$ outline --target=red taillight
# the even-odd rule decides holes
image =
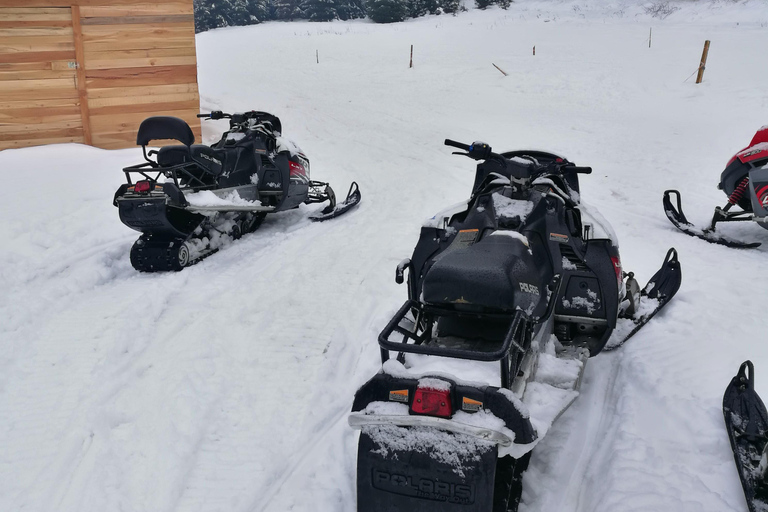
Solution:
[[[623,282],[622,269],[620,259],[617,255],[616,257],[611,257],[611,258],[620,290]]]
[[[450,389],[439,390],[422,387],[418,387],[415,392],[411,408],[414,413],[449,418],[452,414],[452,410]]]
[[[139,193],[149,193],[152,187],[151,182],[152,181],[148,180],[137,181],[134,187],[134,192]]]

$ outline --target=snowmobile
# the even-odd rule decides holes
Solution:
[[[724,419],[737,468],[750,512],[764,512],[768,510],[768,413],[764,404],[754,389],[754,367],[751,361],[745,361],[727,388],[723,400]]]
[[[141,145],[145,161],[123,169],[127,180],[115,193],[113,204],[118,207],[121,222],[142,234],[130,250],[130,260],[135,269],[146,272],[180,270],[215,252],[224,243],[256,230],[268,213],[289,210],[303,204],[330,202],[327,206],[309,217],[314,221],[323,221],[340,216],[358,204],[361,198],[359,187],[353,182],[344,201],[337,204],[334,192],[328,183],[311,180],[309,159],[295,144],[283,137],[280,118],[266,112],[254,111],[232,114],[215,111],[197,116],[210,120],[229,119],[229,130],[225,131],[219,141],[211,145],[194,144],[194,135],[187,123],[179,118],[162,116],[150,117],[142,122],[137,133],[137,145]],[[149,141],[171,139],[181,143],[146,152]],[[132,175],[139,178],[134,184]]]
[[[407,273],[408,298],[378,336],[383,369],[358,390],[347,422],[360,430],[357,460],[357,510],[362,512],[459,511],[517,511],[522,488],[522,475],[534,446],[577,396],[586,361],[608,347],[617,347],[667,304],[681,285],[681,269],[675,249],[670,249],[660,270],[642,290],[632,274],[623,272],[616,239],[607,221],[580,201],[578,175],[591,173],[590,167],[580,167],[555,154],[539,151],[516,151],[497,154],[485,143],[464,144],[446,139],[445,144],[463,150],[457,153],[479,161],[471,197],[426,221],[411,258],[403,260],[396,268],[395,281],[403,284]]]
[[[682,210],[680,191],[676,190],[664,191],[663,202],[665,212],[670,221],[683,232],[710,242],[735,248],[754,248],[760,246],[760,243],[743,242],[715,233],[716,225],[721,222],[754,221],[762,227],[768,229],[768,125],[757,131],[749,145],[734,155],[729,161],[721,175],[718,187],[729,197],[724,207],[716,207],[710,225],[705,228],[698,227],[688,221]],[[730,211],[736,205],[739,209]],[[671,201],[674,195],[675,202]]]

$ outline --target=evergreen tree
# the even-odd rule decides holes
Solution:
[[[336,0],[336,11],[340,20],[346,20],[366,17],[366,12],[362,0]]]
[[[461,10],[461,4],[460,0],[440,0],[440,7],[445,13],[456,14]]]
[[[311,21],[330,21],[338,18],[339,16],[336,9],[337,4],[337,0],[305,0],[302,6],[307,18]]]
[[[274,18],[277,19],[286,20],[301,19],[305,17],[305,14],[302,8],[302,0],[276,0],[274,4]]]
[[[374,22],[381,23],[387,23],[403,21],[409,15],[411,10],[408,0],[367,0],[366,5],[367,14]]]
[[[202,31],[214,28],[255,24],[268,19],[269,12],[268,5],[268,0],[193,0],[196,31]]]

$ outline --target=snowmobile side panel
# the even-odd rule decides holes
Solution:
[[[768,445],[768,411],[760,398],[754,389],[754,368],[751,361],[744,361],[726,389],[723,399],[723,409],[724,419],[736,465],[750,512],[765,512],[768,508],[768,479],[766,473],[768,466],[768,455],[765,450]]]
[[[749,197],[751,201],[751,209],[755,216],[754,218],[761,227],[768,229],[768,225],[764,222],[768,219],[768,166],[752,169],[749,174],[749,182],[750,192]]]
[[[722,235],[717,234],[713,231],[706,229],[699,228],[688,221],[682,210],[680,193],[676,190],[668,190],[664,192],[663,200],[663,204],[666,216],[675,227],[682,232],[691,236],[704,240],[708,242],[733,248],[754,248],[759,247],[762,243],[751,243],[738,241]],[[671,195],[676,196],[676,206],[672,204]]]

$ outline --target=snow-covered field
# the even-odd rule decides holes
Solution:
[[[0,151],[0,452],[0,510],[33,512],[170,511],[354,511],[356,434],[345,422],[355,389],[379,368],[376,335],[407,295],[393,280],[395,264],[410,253],[425,217],[468,196],[474,175],[471,161],[451,156],[442,139],[485,140],[497,149],[548,148],[596,171],[582,180],[582,196],[612,222],[621,242],[623,264],[644,282],[659,266],[668,246],[678,248],[684,275],[682,288],[668,308],[622,349],[590,359],[580,397],[536,448],[524,482],[522,511],[746,511],[722,419],[721,394],[744,358],[755,361],[758,391],[768,398],[768,349],[761,324],[768,295],[761,278],[768,249],[768,233],[753,224],[723,227],[732,236],[766,243],[751,252],[715,246],[676,232],[663,215],[660,198],[666,188],[681,188],[688,218],[703,223],[726,197],[714,187],[725,163],[768,119],[768,11],[764,2],[685,2],[664,21],[646,15],[640,2],[518,2],[508,12],[497,9],[426,18],[385,26],[368,23],[278,23],[213,31],[197,36],[203,109],[267,110],[281,117],[286,135],[300,144],[312,160],[313,178],[330,181],[341,196],[351,180],[359,181],[364,198],[357,212],[328,223],[310,224],[305,215],[317,207],[268,216],[261,229],[180,274],[140,275],[129,266],[128,251],[137,235],[119,222],[111,197],[123,179],[120,167],[140,161],[140,150],[104,151],[74,144]],[[705,38],[713,41],[703,85],[684,80],[696,69]],[[209,140],[220,126],[211,122],[204,129]],[[414,44],[414,69],[408,69],[409,45]]]

